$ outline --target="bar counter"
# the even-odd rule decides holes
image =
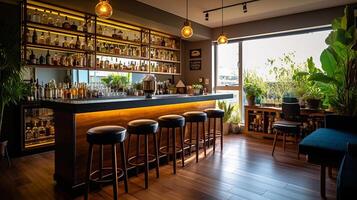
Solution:
[[[233,98],[233,94],[208,94],[206,95],[193,96],[183,95],[163,95],[155,96],[151,99],[146,99],[143,97],[126,97],[114,99],[69,100],[53,100],[43,101],[43,104],[47,107],[54,109],[54,118],[56,134],[55,137],[55,172],[54,177],[58,185],[70,190],[75,191],[82,188],[84,184],[88,152],[88,145],[86,139],[86,134],[87,130],[95,126],[110,125],[118,125],[126,127],[127,123],[132,120],[143,118],[156,120],[159,116],[169,114],[181,114],[187,111],[201,111],[207,108],[214,108],[216,100],[227,99]],[[94,149],[93,166],[93,171],[98,167],[99,147]],[[104,164],[110,165],[110,150],[104,147]],[[129,154],[133,153],[134,147],[136,142],[133,140]],[[153,141],[150,138],[149,142]]]

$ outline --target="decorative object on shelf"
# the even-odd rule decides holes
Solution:
[[[201,84],[193,84],[192,87],[194,96],[195,95],[201,95],[203,91],[203,85]]]
[[[143,80],[143,88],[144,94],[146,98],[152,98],[153,94],[154,95],[156,91],[156,77],[154,75],[150,74],[149,74],[145,76]]]
[[[188,17],[188,0],[186,0],[186,19],[183,26],[181,30],[181,33],[182,37],[186,38],[186,39],[191,37],[193,34],[193,30],[191,26],[191,22],[189,22]]]
[[[224,34],[223,29],[223,15],[224,9],[223,4],[223,0],[221,0],[222,6],[221,19],[222,17],[221,21],[222,19],[221,24],[221,33],[218,38],[217,41],[217,42],[219,45],[222,44],[226,44],[228,43],[228,39],[226,35]]]
[[[96,13],[98,17],[105,19],[110,18],[112,15],[113,11],[112,7],[109,2],[109,0],[99,0],[99,2],[96,6],[95,9],[95,13]]]
[[[246,95],[246,97],[249,106],[255,106],[255,104],[256,98],[260,98],[262,95],[266,93],[265,91],[266,87],[266,83],[264,83],[263,79],[256,74],[254,73],[246,72],[244,78],[244,86],[243,88]]]
[[[179,94],[185,94],[186,91],[185,90],[186,87],[182,80],[179,80],[176,85],[178,95]]]
[[[201,70],[201,60],[191,60],[190,63],[190,70]]]
[[[201,57],[201,49],[191,49],[190,52],[190,59],[202,58]]]

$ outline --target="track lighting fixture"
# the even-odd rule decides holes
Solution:
[[[205,20],[208,21],[209,19],[209,13],[205,13]]]
[[[243,3],[243,12],[246,13],[248,12],[247,8],[247,4],[245,3]]]

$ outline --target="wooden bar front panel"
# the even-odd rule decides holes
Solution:
[[[211,108],[215,107],[215,101],[203,101],[199,102],[187,103],[145,107],[138,108],[124,109],[105,111],[94,112],[75,114],[74,117],[74,131],[60,129],[59,136],[68,140],[74,139],[73,140],[74,147],[68,147],[69,149],[55,147],[57,152],[58,149],[67,153],[65,157],[63,153],[56,153],[56,162],[62,162],[69,163],[73,161],[72,169],[74,170],[72,174],[64,174],[71,171],[70,169],[62,169],[59,167],[68,167],[68,165],[57,165],[55,174],[67,177],[73,177],[73,180],[69,182],[73,188],[82,184],[85,179],[85,173],[87,158],[88,145],[86,139],[86,134],[87,130],[95,126],[110,125],[118,125],[126,127],[127,123],[132,120],[143,118],[156,120],[159,116],[169,114],[181,114],[187,111],[201,111],[207,108]],[[110,162],[110,151],[105,148],[104,157],[104,164]],[[95,170],[98,166],[97,162],[98,160],[98,148],[96,148],[94,152],[94,163],[93,167]],[[56,146],[60,146],[65,143],[70,144],[72,143],[69,141],[58,140],[63,144],[57,143],[56,139]],[[67,150],[72,150],[74,151],[71,155]],[[134,150],[135,140],[132,143],[133,146],[132,151]],[[62,157],[57,158],[57,155]],[[74,154],[74,158],[70,158],[73,156]]]

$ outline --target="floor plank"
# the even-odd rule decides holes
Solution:
[[[144,190],[144,174],[129,179],[129,193],[124,193],[123,183],[119,183],[119,198],[127,200],[158,200],[163,199],[178,200],[185,199],[224,200],[247,199],[258,200],[315,199],[320,199],[319,190],[319,167],[306,162],[303,155],[299,161],[296,154],[296,144],[287,144],[287,151],[283,152],[280,146],[276,149],[275,157],[271,156],[272,141],[252,138],[242,135],[229,135],[225,137],[224,151],[220,153],[220,147],[214,154],[210,148],[206,158],[201,152],[199,163],[195,163],[194,157],[188,158],[183,169],[178,161],[177,175],[172,175],[172,165],[165,165],[160,167],[160,178],[156,179],[155,170],[150,171],[149,184],[149,190]],[[53,179],[54,165],[54,152],[47,152],[13,159],[13,166],[8,169],[3,161],[0,165],[0,199],[10,200],[21,199],[27,200],[38,199],[82,199],[83,197],[72,197],[66,192],[57,187]],[[108,185],[97,191],[92,191],[90,195],[91,199],[106,200],[113,198],[112,187]],[[327,178],[326,186],[328,199],[335,199],[336,187],[335,180]]]

